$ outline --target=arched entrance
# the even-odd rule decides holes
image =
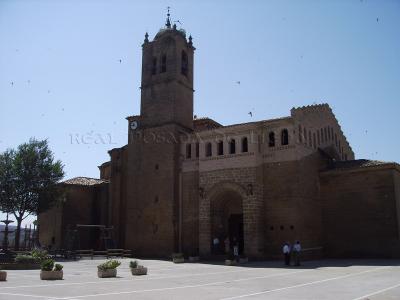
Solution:
[[[221,254],[227,254],[232,251],[234,245],[237,243],[239,247],[239,254],[242,254],[244,249],[243,211],[242,198],[240,194],[233,190],[228,189],[218,192],[211,200],[210,206],[211,228],[211,252],[216,255]],[[214,241],[217,237],[219,244],[215,245]]]

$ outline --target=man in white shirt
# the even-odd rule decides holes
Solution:
[[[295,266],[300,266],[300,258],[301,246],[299,241],[296,241],[296,242],[293,247],[294,262]]]
[[[290,251],[291,251],[289,243],[286,242],[284,245],[282,250],[284,255],[284,259],[285,265],[289,266],[290,264]]]

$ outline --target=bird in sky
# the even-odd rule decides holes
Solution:
[[[28,84],[32,81],[28,80],[28,82],[27,80]]]
[[[252,112],[247,113],[250,115],[251,118],[253,116]]]
[[[13,87],[14,83],[14,82],[10,82],[10,83]]]
[[[376,18],[376,21],[379,22],[379,18]]]
[[[122,59],[119,59],[119,62],[122,63]]]
[[[241,82],[240,81],[236,81],[236,83],[240,85]]]

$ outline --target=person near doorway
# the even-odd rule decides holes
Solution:
[[[287,241],[284,245],[282,250],[284,255],[284,262],[286,266],[290,266],[290,254],[291,250],[290,245]]]
[[[295,266],[300,266],[300,259],[301,245],[299,241],[296,241],[296,242],[293,247],[293,254],[294,262]]]
[[[213,240],[213,250],[214,254],[218,254],[219,245],[219,241],[218,237],[215,237]]]
[[[236,239],[235,237],[234,239],[233,247],[233,251],[234,259],[238,262],[239,260],[239,244],[237,240]]]
[[[230,241],[228,236],[227,236],[224,241],[224,245],[225,249],[223,250],[225,250],[225,254],[229,255],[230,249]]]

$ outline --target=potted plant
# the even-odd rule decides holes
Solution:
[[[40,276],[41,280],[62,280],[63,278],[63,266],[60,264],[54,264],[54,260],[52,259],[45,259],[41,264],[41,269]]]
[[[133,261],[132,262],[131,260],[129,265],[132,275],[138,276],[139,275],[147,275],[147,268],[141,265],[140,266],[136,260]]]
[[[6,281],[7,277],[7,272],[2,270],[1,271],[1,266],[0,268],[0,281]]]
[[[172,256],[173,262],[176,263],[184,263],[184,257],[183,253],[173,253]]]
[[[101,278],[105,278],[116,277],[117,273],[117,269],[116,268],[121,264],[119,261],[115,260],[109,260],[99,265],[98,266],[98,277]]]

